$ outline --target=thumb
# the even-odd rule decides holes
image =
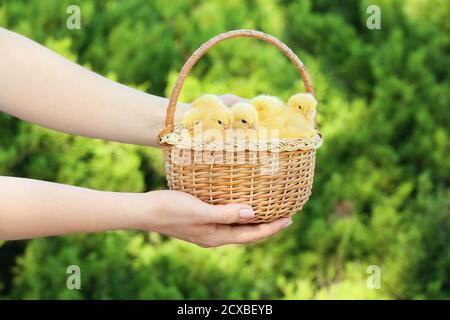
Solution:
[[[249,220],[255,216],[255,214],[251,206],[244,204],[229,204],[225,205],[208,205],[208,207],[205,211],[206,217],[209,223],[230,224],[240,222],[244,222]]]

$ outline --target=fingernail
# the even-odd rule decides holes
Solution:
[[[239,216],[242,218],[246,219],[253,218],[255,215],[254,210],[250,208],[243,208],[239,210]]]
[[[293,221],[291,220],[293,219],[289,219],[288,221],[283,224],[282,228],[286,228],[290,225],[291,225]]]

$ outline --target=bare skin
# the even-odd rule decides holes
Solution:
[[[252,218],[254,214],[249,206],[242,204],[231,204],[224,206],[215,206],[207,204],[190,195],[175,191],[154,191],[146,193],[123,193],[99,191],[28,179],[9,177],[0,177],[0,239],[9,240],[87,232],[97,232],[109,230],[128,229],[154,231],[207,247],[236,243],[251,243],[273,235],[291,223],[291,219],[283,219],[260,225],[234,225]],[[163,126],[167,99],[141,92],[105,78],[69,61],[34,42],[17,34],[0,28],[0,110],[27,121],[52,129],[72,134],[126,143],[155,146],[158,133]],[[232,95],[221,96],[224,103],[231,104],[242,99]],[[176,118],[180,118],[189,104],[178,104]]]

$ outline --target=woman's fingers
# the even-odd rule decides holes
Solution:
[[[182,196],[189,200],[184,204],[193,210],[190,216],[190,224],[183,232],[183,238],[198,244],[203,247],[214,247],[227,244],[236,244],[253,243],[270,236],[278,232],[282,229],[286,227],[292,222],[291,218],[282,218],[269,223],[255,224],[246,224],[256,215],[250,205],[242,204],[210,205],[188,194],[180,193],[180,197]],[[183,204],[178,200],[178,209],[183,210]],[[234,225],[241,222],[244,225]]]
[[[249,205],[241,204],[228,204],[226,205],[207,205],[201,213],[204,223],[228,224],[232,224],[247,221],[255,216],[253,209]]]
[[[271,222],[254,225],[239,225],[235,226],[225,225],[217,225],[215,233],[209,236],[206,246],[219,246],[227,244],[238,244],[253,243],[273,235],[290,225],[292,222],[292,218],[282,218]]]
[[[230,231],[230,240],[234,243],[239,244],[256,242],[273,235],[290,225],[292,222],[292,218],[282,218],[268,223],[264,223],[256,225],[252,225],[234,226]]]

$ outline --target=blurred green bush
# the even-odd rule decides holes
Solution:
[[[450,2],[443,0],[348,1],[344,2],[317,1],[261,0],[200,1],[194,0],[161,1],[60,1],[52,0],[18,1],[0,2],[0,26],[16,31],[99,73],[157,95],[168,95],[178,71],[189,54],[205,41],[218,33],[239,28],[255,28],[273,34],[287,43],[302,59],[311,73],[319,102],[318,123],[325,138],[324,146],[319,150],[313,196],[290,228],[280,235],[255,246],[234,246],[207,250],[158,235],[135,232],[117,232],[0,243],[0,298],[148,299],[183,298],[382,299],[402,299],[450,298],[450,158],[449,154],[450,94],[450,21],[445,13],[450,11]],[[138,192],[165,187],[160,150],[118,144],[57,133],[22,122],[0,113],[0,174],[28,177],[106,190]],[[182,100],[189,101],[204,92],[221,94],[229,92],[249,97],[262,92],[286,97],[303,87],[294,68],[284,56],[268,45],[253,39],[233,39],[216,47],[198,63],[183,89]],[[69,291],[66,287],[66,266],[78,264],[82,271],[82,290]],[[374,2],[382,8],[381,30],[366,29],[366,7]],[[81,9],[81,30],[68,30],[65,26],[68,4],[78,4]],[[366,285],[368,265],[378,265],[381,269],[381,290],[369,290]]]

